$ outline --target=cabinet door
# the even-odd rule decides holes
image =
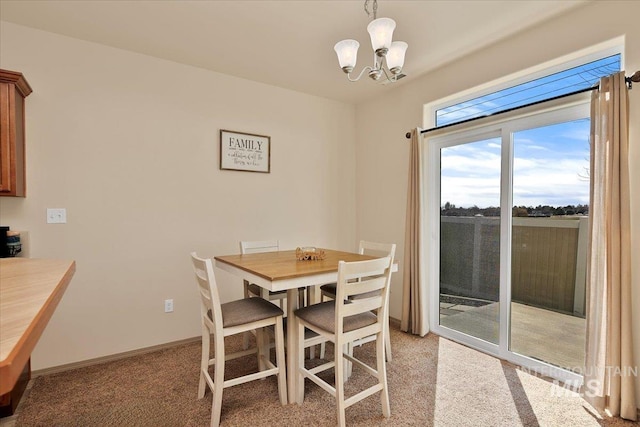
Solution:
[[[0,69],[0,196],[12,196],[25,197],[25,107],[24,98],[33,91],[22,74],[18,72]]]
[[[12,132],[11,126],[14,121],[10,119],[13,114],[13,109],[10,101],[10,96],[13,96],[13,86],[7,83],[0,83],[0,193],[8,193],[12,192],[12,188],[11,159],[14,154],[11,146]]]

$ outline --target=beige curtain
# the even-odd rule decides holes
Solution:
[[[585,396],[594,407],[611,415],[633,420],[637,417],[634,386],[635,382],[632,346],[631,299],[629,158],[628,94],[623,72],[600,79],[600,89],[593,92],[591,104],[591,156],[590,175],[591,179],[590,236],[589,258],[587,268],[587,332],[585,378]]]
[[[407,204],[405,238],[403,273],[403,297],[401,327],[403,331],[422,336],[426,335],[429,331],[426,283],[424,279],[422,233],[423,229],[422,194],[423,183],[422,174],[421,133],[417,127],[411,133],[408,189],[407,194]]]

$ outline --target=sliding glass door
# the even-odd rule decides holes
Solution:
[[[579,104],[476,129],[429,139],[431,206],[430,214],[432,263],[431,274],[433,325],[436,333],[552,376],[567,379],[576,379],[584,364],[586,243],[589,202],[589,124],[587,104]]]
[[[511,262],[510,351],[566,369],[579,370],[584,365],[585,325],[585,284],[589,203],[589,118],[570,121],[513,132],[513,191]]]
[[[440,214],[439,313],[440,323],[449,328],[493,344],[498,344],[499,338],[500,218],[500,191],[501,141],[497,136],[478,140],[460,141],[440,149],[440,195],[441,205]]]

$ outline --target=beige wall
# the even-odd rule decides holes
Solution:
[[[0,39],[0,67],[23,72],[34,91],[27,99],[27,198],[0,198],[0,222],[16,230],[29,230],[31,257],[52,257],[77,260],[77,272],[33,355],[33,369],[42,369],[192,337],[200,335],[199,308],[189,257],[190,250],[207,256],[239,252],[238,241],[279,238],[283,248],[312,245],[355,250],[355,107],[345,104],[11,24],[2,21]],[[220,128],[271,135],[271,174],[219,171],[218,144]],[[241,297],[241,282],[221,272],[222,299]],[[67,225],[46,224],[45,215],[47,208],[67,208]],[[175,300],[175,313],[163,313],[163,299]]]
[[[399,243],[398,258],[403,259],[406,188],[409,147],[404,135],[413,127],[422,126],[423,105],[454,94],[620,36],[626,36],[626,46],[624,54],[625,67],[629,74],[640,69],[640,26],[637,21],[640,14],[640,2],[608,2],[592,3],[571,12],[441,68],[409,83],[404,84],[389,94],[357,106],[357,128],[358,142],[356,155],[358,172],[356,190],[358,203],[357,226],[357,238],[378,239]],[[640,253],[640,179],[640,85],[636,85],[630,93],[631,111],[631,210],[636,214],[632,216],[632,254]],[[633,263],[633,325],[640,325],[640,262]],[[391,315],[398,318],[401,312],[402,286],[402,271],[394,275],[391,297]],[[640,327],[636,327],[634,333],[634,349],[636,365],[640,365]],[[410,48],[407,54],[408,72],[410,75]],[[638,383],[638,406],[640,406],[640,377]],[[382,206],[379,199],[383,193],[386,201]]]

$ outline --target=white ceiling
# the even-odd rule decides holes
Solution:
[[[544,1],[537,0],[477,1],[420,1],[378,0],[378,17],[391,17],[398,23],[393,39],[409,43],[404,71],[407,77],[395,84],[383,86],[364,77],[362,81],[351,83],[339,68],[333,47],[337,41],[352,37],[361,43],[357,72],[373,61],[366,26],[370,20],[364,11],[364,1],[337,0],[329,1],[132,1],[26,0],[18,1],[0,0],[0,19],[6,21],[170,60],[302,92],[352,103],[356,103],[379,94],[453,60],[580,5],[586,4],[584,0]]]

